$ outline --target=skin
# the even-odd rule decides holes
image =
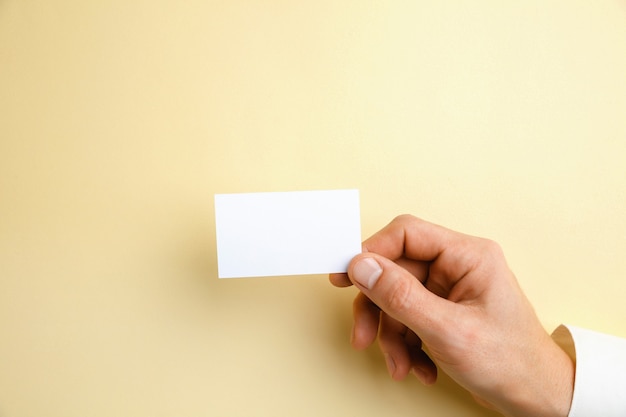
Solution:
[[[331,274],[330,282],[337,287],[356,286],[360,291],[353,303],[354,323],[351,342],[355,349],[365,349],[377,339],[392,378],[399,381],[411,373],[426,385],[436,382],[438,368],[447,374],[472,394],[478,403],[510,417],[567,417],[571,403],[575,370],[573,362],[544,329],[510,269],[499,246],[491,241],[455,232],[408,215],[398,217],[363,243],[363,252],[351,261],[347,274]]]

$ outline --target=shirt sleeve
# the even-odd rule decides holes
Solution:
[[[562,325],[557,328],[551,337],[567,352],[576,364],[575,382],[572,403],[568,417],[626,417],[626,340],[613,336],[571,326]]]

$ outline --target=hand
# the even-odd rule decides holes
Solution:
[[[363,350],[377,338],[391,376],[398,381],[413,373],[425,384],[435,383],[438,367],[472,394],[479,403],[511,417],[567,416],[573,392],[574,366],[570,358],[556,344],[545,331],[507,264],[499,246],[491,241],[458,233],[404,214],[363,243],[363,252],[351,261],[347,274],[331,274],[330,279],[334,286],[342,287],[354,284],[360,291],[354,302],[354,324],[351,345]]]

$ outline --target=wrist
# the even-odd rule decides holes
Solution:
[[[529,355],[525,365],[528,371],[525,378],[522,378],[522,383],[516,382],[517,389],[510,389],[511,397],[507,401],[512,407],[503,413],[509,417],[568,417],[573,395],[575,372],[575,364],[565,351],[560,348],[548,335],[536,352],[541,352],[536,355]]]

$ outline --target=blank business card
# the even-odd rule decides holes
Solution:
[[[273,192],[269,193],[215,194],[215,210],[218,268],[219,278],[321,274],[345,272],[351,259],[361,251],[360,215],[358,190],[332,190],[326,191]]]

